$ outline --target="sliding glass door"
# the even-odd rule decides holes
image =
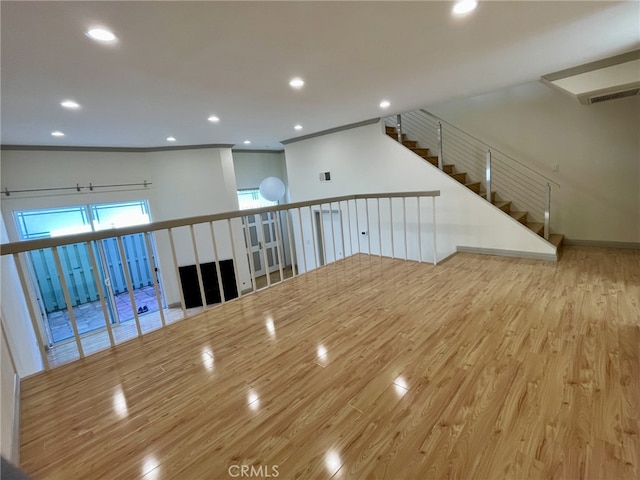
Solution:
[[[97,271],[94,271],[91,253],[85,243],[59,247],[57,260],[52,248],[30,252],[32,274],[38,293],[38,299],[50,343],[57,343],[73,338],[75,327],[80,335],[106,327],[96,279],[102,283],[109,319],[112,324],[131,321],[134,317],[128,282],[138,307],[137,314],[142,315],[154,312],[161,308],[157,302],[152,280],[157,273],[152,271],[148,252],[143,234],[122,236],[122,249],[115,238],[91,243]],[[149,211],[146,201],[64,207],[60,208],[20,211],[14,214],[21,240],[56,236],[149,223]],[[56,265],[59,260],[67,288],[65,295]],[[70,321],[69,308],[73,310],[76,326]],[[67,305],[66,294],[70,300]]]

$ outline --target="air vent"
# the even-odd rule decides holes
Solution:
[[[540,77],[543,82],[551,87],[571,95],[584,105],[589,105],[611,100],[636,96],[640,91],[640,49],[624,54],[575,67]]]
[[[614,93],[592,97],[588,98],[588,103],[591,104],[603,102],[616,99],[634,96],[640,94],[640,88],[637,88]]]

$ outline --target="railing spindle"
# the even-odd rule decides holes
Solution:
[[[382,244],[381,225],[380,204],[380,199],[376,197],[377,205],[377,212],[378,228],[379,248],[379,256],[382,257]]]
[[[443,138],[442,123],[440,122],[438,124],[437,133],[437,137],[438,159],[438,169],[443,170],[444,161],[443,148]]]
[[[305,273],[308,272],[307,258],[306,253],[306,248],[303,230],[302,221],[301,209],[297,208],[299,223],[300,237],[302,249],[303,260]]]
[[[404,196],[402,199],[403,214],[403,218],[404,240],[404,260],[406,261],[408,258],[408,248],[407,227],[406,205],[406,199]]]
[[[292,230],[291,225],[292,218],[291,217],[291,212],[288,210],[285,211],[286,214],[287,232],[290,252],[292,273],[293,278],[299,274],[297,262],[298,262],[297,253],[293,240]]]
[[[263,214],[258,214],[258,224],[260,236],[258,238],[262,237],[262,245],[260,249],[263,255],[263,265],[266,273],[267,287],[271,287],[271,275],[269,263],[267,254],[266,237],[264,227],[264,223],[262,217]],[[275,261],[275,260],[272,254],[272,260]],[[271,233],[269,231],[269,236]]]
[[[420,201],[421,197],[417,196],[416,198],[417,202],[417,218],[418,240],[418,262],[422,264],[422,251],[421,228],[421,220]]]
[[[366,231],[367,235],[367,240],[368,252],[367,252],[370,256],[371,252],[371,243],[370,226],[369,211],[369,207],[368,198],[365,198],[366,221],[367,229]]]
[[[390,217],[390,225],[391,247],[391,258],[395,258],[394,237],[394,233],[393,212],[393,202],[391,197],[389,197]]]
[[[141,327],[139,317],[137,310],[137,306],[133,289],[131,277],[129,270],[128,260],[127,260],[122,239],[122,236],[115,237],[116,238],[120,254],[122,261],[123,269],[125,276],[126,285],[129,292],[129,296],[135,321],[138,337],[142,336]]]
[[[274,216],[274,226],[276,241],[277,254],[279,266],[280,282],[284,281],[284,273],[282,257],[282,245],[280,241],[280,237],[279,233],[280,227],[280,217],[277,212],[271,212]]]
[[[211,236],[214,256],[214,262],[216,270],[216,275],[220,294],[221,304],[224,304],[226,301],[226,297],[222,280],[221,270],[217,245],[213,222],[209,222],[210,236]]]
[[[544,229],[543,233],[545,240],[549,240],[550,232],[550,219],[551,197],[551,186],[548,182],[545,187],[545,200],[544,223]]]
[[[204,286],[203,278],[201,268],[197,246],[197,244],[194,229],[193,223],[190,227],[190,232],[192,243],[195,261],[195,263],[202,305],[205,311],[208,307]]]
[[[333,252],[334,262],[338,261],[337,260],[337,255],[335,238],[335,234],[333,224],[333,211],[332,204],[330,201],[329,205],[330,219],[330,229],[332,240]]]
[[[252,283],[252,290],[254,293],[257,289],[255,271],[255,266],[253,256],[253,252],[251,248],[251,241],[249,232],[248,228],[248,216],[244,216],[243,229],[245,240],[246,250],[248,257],[250,270],[250,274]],[[260,256],[260,247],[257,254]]]
[[[239,272],[239,265],[235,245],[232,227],[231,219],[227,219],[227,225],[229,233],[232,255],[234,266],[234,274],[236,283],[238,298],[242,298],[242,293]]]
[[[492,158],[491,150],[487,150],[486,157],[486,198],[490,203],[494,203],[492,201]]]
[[[170,246],[174,268],[175,278],[176,278],[178,290],[183,317],[186,318],[186,306],[180,278],[179,268],[175,246],[175,240],[174,242],[172,227],[167,229]]]
[[[76,320],[66,280],[64,276],[63,270],[58,249],[60,248],[56,246],[52,248],[57,272],[65,301],[70,322],[79,354],[80,358],[84,358],[84,353],[80,338]]]
[[[311,229],[311,233],[312,241],[314,256],[315,264],[315,268],[318,268],[320,263],[319,250],[316,245],[316,240],[317,230],[315,224],[313,210],[311,206],[309,206],[310,223]]]
[[[322,202],[319,206],[319,212],[318,221],[320,228],[320,237],[322,245],[323,263],[325,266],[327,263],[327,258],[326,239],[324,231],[324,220],[323,205]]]
[[[166,327],[166,321],[164,316],[164,312],[160,290],[158,275],[158,269],[153,252],[151,241],[152,232],[148,232],[144,234],[146,250],[151,263],[152,272],[154,288],[159,313],[161,321],[162,327]]]
[[[109,336],[110,346],[114,348],[115,343],[107,306],[105,299],[104,289],[101,281],[98,275],[99,270],[98,269],[95,253],[93,246],[93,242],[87,242],[86,244],[93,273],[93,278],[96,285],[106,328]]]

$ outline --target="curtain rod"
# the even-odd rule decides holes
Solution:
[[[83,189],[88,189],[92,191],[97,188],[121,187],[128,186],[142,186],[145,188],[153,183],[145,181],[141,183],[105,184],[107,185],[94,185],[90,182],[88,186],[82,186],[78,184],[74,186],[70,187],[43,188],[31,189],[9,190],[6,186],[2,193],[8,197],[13,193],[37,192],[48,191],[75,190],[79,192]]]

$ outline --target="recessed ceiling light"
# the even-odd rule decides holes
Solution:
[[[302,128],[302,125],[298,125],[300,124],[294,126],[295,131],[296,130],[302,130],[303,126]]]
[[[243,143],[247,145],[251,143],[250,140],[245,140]]]
[[[176,138],[172,136],[170,136],[165,139],[170,142],[175,142],[176,140]]]
[[[297,77],[291,79],[289,83],[290,86],[297,89],[301,88],[304,84],[304,82],[301,78]]]
[[[64,100],[66,101],[62,101],[60,105],[65,108],[70,109],[79,109],[80,107],[80,105],[76,102],[72,100]]]
[[[385,109],[389,107],[391,103],[387,100],[382,100],[379,105],[381,109],[382,108]]]
[[[86,33],[87,36],[95,40],[103,42],[114,42],[117,38],[114,33],[107,29],[99,27],[89,29]]]
[[[57,137],[62,137],[66,135],[63,132],[59,131],[54,131],[50,133],[52,134],[50,135]]]
[[[209,117],[208,116],[208,121],[213,122],[211,123],[216,123],[220,121],[219,117],[213,115]]]
[[[454,5],[453,9],[453,13],[458,15],[462,15],[470,12],[474,10],[477,6],[477,0],[461,0]]]

